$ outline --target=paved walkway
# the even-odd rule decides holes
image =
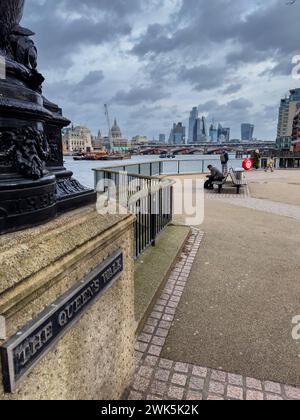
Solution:
[[[162,351],[176,315],[176,311],[187,283],[194,261],[201,245],[204,234],[197,229],[193,228],[189,241],[169,279],[163,292],[146,324],[143,332],[139,337],[136,344],[136,372],[134,380],[129,390],[128,399],[133,400],[300,400],[300,389],[273,382],[264,381],[225,372],[185,363],[181,363],[161,358]]]
[[[277,202],[272,201],[264,199],[260,199],[251,197],[248,188],[246,188],[243,194],[239,195],[227,194],[218,194],[215,192],[206,192],[206,198],[210,200],[220,200],[226,203],[248,208],[255,210],[277,215],[282,216],[289,217],[295,219],[300,220],[300,206]]]

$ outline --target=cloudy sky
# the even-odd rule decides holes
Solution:
[[[112,120],[115,115],[124,133],[128,138],[138,134],[157,137],[159,133],[169,134],[171,123],[181,121],[187,124],[190,109],[197,105],[209,121],[216,120],[232,128],[232,138],[240,138],[240,122],[250,122],[256,125],[256,138],[275,139],[279,101],[289,90],[300,85],[291,75],[293,56],[300,55],[299,31],[300,1],[291,7],[286,0],[27,0],[23,24],[36,32],[35,40],[39,51],[39,68],[46,78],[44,93],[49,99],[60,104],[73,123],[88,125],[95,134],[100,127],[102,133],[107,134],[103,105],[108,102]]]

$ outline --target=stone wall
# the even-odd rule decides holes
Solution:
[[[0,333],[10,337],[64,293],[81,280],[115,251],[122,247],[124,255],[124,272],[115,284],[87,310],[83,316],[42,360],[17,388],[15,394],[5,394],[0,382],[0,400],[45,399],[95,400],[119,399],[130,381],[133,370],[135,325],[134,316],[133,253],[133,216],[99,216],[93,207],[87,207],[64,215],[49,223],[40,227],[0,237]],[[0,367],[0,379],[2,374]]]

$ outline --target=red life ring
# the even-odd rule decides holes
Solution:
[[[252,169],[254,165],[253,160],[248,158],[249,159],[246,159],[244,160],[242,165],[245,170],[248,171]]]

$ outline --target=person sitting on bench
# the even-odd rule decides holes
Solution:
[[[224,177],[220,170],[215,167],[211,165],[209,165],[208,168],[211,174],[208,176],[206,177],[208,178],[204,185],[204,188],[207,189],[212,190],[214,189],[213,184],[216,181],[223,181]]]

